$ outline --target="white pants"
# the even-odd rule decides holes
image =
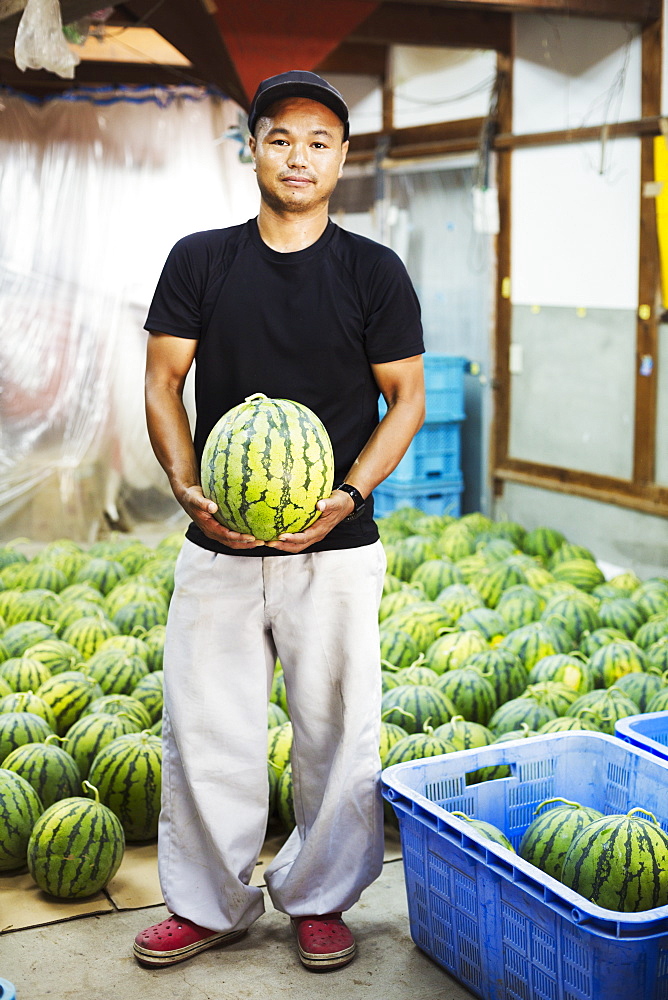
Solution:
[[[178,559],[165,648],[165,706],[163,732],[163,792],[159,831],[159,871],[165,902],[171,911],[217,932],[247,927],[265,910],[261,889],[248,884],[264,840],[267,817],[267,704],[277,653],[284,670],[294,737],[292,757],[296,827],[265,873],[273,906],[292,916],[347,910],[382,870],[383,820],[378,778],[381,687],[377,614],[386,562],[381,543],[348,550],[260,558],[214,554],[186,540]]]

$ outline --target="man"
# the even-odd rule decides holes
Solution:
[[[372,515],[372,490],[395,468],[424,418],[421,328],[416,294],[399,259],[389,249],[341,230],[328,219],[328,203],[342,170],[348,148],[348,110],[340,93],[314,73],[293,70],[262,82],[249,112],[250,146],[261,197],[259,216],[240,226],[188,236],[174,247],[165,266],[147,320],[146,408],[150,439],[178,500],[192,519],[177,566],[165,650],[163,799],[159,835],[159,868],[165,903],[174,915],[137,935],[133,951],[140,962],[157,967],[184,960],[208,947],[237,940],[264,911],[262,891],[248,884],[265,835],[267,815],[267,703],[277,654],[283,667],[294,735],[292,758],[296,828],[265,873],[272,904],[291,917],[302,964],[313,970],[338,968],[354,957],[355,940],[341,917],[382,870],[383,842],[378,753],[381,692],[377,616],[386,562]],[[327,427],[334,447],[337,489],[316,503],[321,515],[308,529],[264,543],[220,526],[200,486],[199,461],[208,432],[223,413],[255,392],[298,401],[312,408]],[[183,382],[195,358],[197,422],[193,442],[182,398]],[[378,390],[387,402],[387,413],[378,425]]]

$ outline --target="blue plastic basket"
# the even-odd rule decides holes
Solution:
[[[415,943],[475,995],[486,1000],[666,1000],[668,996],[668,905],[639,913],[612,912],[591,903],[507,849],[483,838],[469,824],[448,812],[456,810],[490,822],[504,831],[516,849],[540,802],[557,795],[591,806],[606,814],[623,813],[638,805],[653,812],[664,829],[668,829],[668,767],[657,757],[606,734],[566,732],[499,744],[391,766],[382,773],[383,793],[395,809],[401,835],[411,934]],[[465,775],[483,766],[509,764],[512,776],[467,785]]]
[[[5,979],[0,978],[0,1000],[16,1000],[15,986]]]
[[[390,484],[413,484],[416,480],[427,481],[436,484],[461,477],[461,421],[439,422],[426,423],[416,434],[399,464],[387,479]]]
[[[615,723],[615,735],[627,742],[650,752],[668,761],[668,710],[659,712],[640,714],[623,718]]]
[[[428,514],[448,514],[456,518],[460,515],[461,503],[461,494],[465,485],[459,475],[448,480],[444,477],[437,482],[426,480],[418,480],[408,483],[396,483],[390,477],[373,490],[375,517],[382,517],[401,507],[414,507]]]
[[[462,356],[428,353],[423,355],[425,382],[426,404],[425,422],[441,422],[460,421],[465,418],[464,399],[464,376],[471,363]],[[386,409],[382,396],[379,401],[379,416],[383,416]]]

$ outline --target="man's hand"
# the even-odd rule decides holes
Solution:
[[[327,498],[323,498],[316,503],[316,509],[320,511],[320,517],[310,526],[301,532],[281,535],[276,539],[266,543],[269,547],[292,553],[298,553],[322,539],[339,523],[352,513],[355,504],[348,493],[336,490]]]
[[[265,544],[252,536],[233,531],[220,524],[213,515],[218,509],[217,504],[204,496],[200,486],[192,486],[185,488],[178,499],[186,512],[203,532],[206,536],[231,548],[248,549]]]

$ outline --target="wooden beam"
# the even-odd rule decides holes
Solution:
[[[494,148],[499,151],[550,145],[560,145],[581,142],[600,141],[604,130],[607,139],[661,135],[661,120],[658,114],[625,122],[535,133],[517,134],[506,132],[496,135],[494,142]]]
[[[430,0],[431,5],[458,11],[552,14],[561,14],[613,20],[640,22],[649,22],[657,19],[661,14],[662,0]],[[418,5],[422,5],[422,0],[399,0],[397,2]],[[393,4],[396,0],[385,0],[386,4]]]
[[[500,482],[509,481],[548,490],[580,496],[600,502],[621,506],[657,516],[668,516],[668,488],[652,484],[644,485],[610,477],[554,466],[545,465],[510,458],[495,469],[495,475]]]
[[[512,330],[511,275],[511,183],[512,151],[502,150],[497,154],[496,169],[500,227],[496,239],[497,266],[495,306],[495,332],[493,358],[493,406],[490,457],[491,475],[494,494],[499,496],[501,481],[495,478],[496,468],[507,460],[509,445],[510,411],[511,402],[510,363],[510,347]],[[504,54],[497,56],[497,82],[498,91],[496,120],[498,130],[509,131],[512,127],[513,54]]]
[[[153,0],[124,0],[124,6],[144,24],[150,26],[168,41],[192,63],[194,75],[217,87],[247,110],[248,100],[214,18],[205,9],[200,0],[165,0],[160,5]]]
[[[655,198],[643,197],[644,185],[654,181],[654,137],[646,136],[641,139],[639,274],[639,300],[637,318],[634,443],[633,474],[634,482],[644,484],[654,482],[655,476],[659,324],[662,311],[661,292],[661,272],[657,230]],[[643,116],[659,116],[661,106],[662,23],[660,19],[644,27],[642,38],[642,72],[641,99]]]
[[[76,67],[74,80],[64,79],[43,70],[30,70],[23,72],[11,60],[0,60],[0,84],[10,86],[24,93],[43,96],[48,93],[58,93],[75,88],[80,85],[91,86],[162,86],[182,84],[194,84],[200,86],[207,82],[194,76],[189,67],[135,63],[91,61],[83,61]]]
[[[352,135],[350,141],[350,150],[347,160],[353,162],[359,162],[374,159],[381,137],[388,139],[387,157],[394,158],[436,155],[447,152],[459,152],[475,150],[478,145],[483,119],[476,118],[457,121],[395,129],[390,129],[379,132]]]
[[[384,2],[357,28],[345,39],[349,43],[419,45],[509,51],[511,32],[511,18],[506,14],[481,11],[454,10],[439,6],[405,3]]]

